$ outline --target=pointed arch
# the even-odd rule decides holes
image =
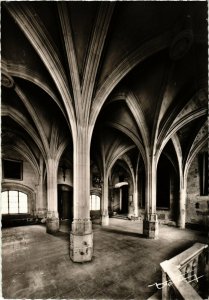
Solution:
[[[171,32],[166,32],[160,35],[153,39],[148,41],[142,45],[141,45],[123,59],[107,78],[99,88],[96,93],[94,100],[92,104],[92,108],[89,121],[89,133],[90,137],[91,137],[95,123],[101,108],[109,95],[117,84],[136,66],[147,58],[155,53],[168,47],[170,40],[171,36]]]

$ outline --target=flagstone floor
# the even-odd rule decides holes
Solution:
[[[2,229],[2,296],[7,299],[46,299],[50,298],[61,299],[137,299],[143,300],[146,299],[156,292],[156,286],[148,287],[148,285],[161,281],[161,277],[160,262],[170,258],[185,250],[196,242],[208,243],[206,235],[201,232],[187,229],[183,230],[161,224],[160,229],[159,240],[151,240],[147,239],[142,236],[142,224],[138,221],[121,220],[111,218],[109,227],[102,227],[99,225],[93,225],[94,233],[94,254],[91,262],[83,263],[73,263],[69,257],[69,231],[67,226],[63,223],[61,227],[61,231],[55,235],[47,235],[44,225],[40,225],[24,226]]]

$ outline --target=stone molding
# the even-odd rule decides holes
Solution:
[[[171,32],[165,32],[165,33],[153,39],[146,42],[145,44],[141,45],[132,52],[128,54],[124,60],[122,60],[120,64],[116,67],[102,84],[99,88],[96,94],[94,102],[93,101],[92,112],[90,118],[90,123],[91,127],[90,136],[91,136],[98,114],[102,106],[111,92],[118,83],[120,81],[137,65],[148,57],[159,51],[164,49],[169,46],[170,41],[171,37]]]
[[[72,231],[71,233],[75,235],[80,235],[91,234],[92,232],[92,223],[90,219],[91,218],[86,218],[82,219],[74,219],[72,223]]]
[[[161,132],[158,139],[159,150],[158,151],[156,154],[158,159],[165,146],[169,140],[177,131],[190,122],[194,120],[203,116],[207,117],[207,107],[203,108],[200,108],[190,113],[172,124],[172,121],[172,120],[168,122],[167,123],[171,122],[170,128],[167,129],[169,130],[161,130]],[[167,133],[165,137],[165,135],[166,131]]]
[[[14,6],[15,5],[10,5],[6,7],[8,11],[18,25],[22,30],[28,39],[32,44],[35,50],[45,65],[53,79],[61,95],[69,117],[69,121],[71,126],[73,138],[76,136],[75,115],[72,103],[72,98],[70,93],[66,75],[62,66],[54,44],[51,43],[51,39],[48,32],[41,27],[41,23],[37,19],[37,14],[30,10],[24,7],[20,4]],[[36,15],[36,17],[33,16]]]
[[[47,219],[51,219],[51,220],[59,218],[58,217],[58,212],[54,211],[47,211]]]
[[[171,44],[169,53],[170,57],[172,60],[176,61],[184,57],[191,47],[194,39],[193,32],[191,29],[186,29],[177,34],[174,38]]]
[[[10,88],[14,87],[14,81],[12,77],[7,74],[3,73],[2,72],[1,78],[1,82],[2,86],[7,87],[5,88]]]
[[[158,215],[156,213],[152,214],[153,213],[149,213],[145,215],[145,220],[151,222],[158,222]]]

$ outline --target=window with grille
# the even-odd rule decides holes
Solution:
[[[27,194],[24,193],[19,191],[5,191],[1,193],[1,210],[2,214],[15,214],[28,213],[28,198]]]
[[[96,195],[92,194],[94,195],[90,195],[90,210],[100,210],[100,197]]]

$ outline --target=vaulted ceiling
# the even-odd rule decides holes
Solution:
[[[144,158],[147,147],[160,155],[167,143],[172,141],[178,154],[182,153],[184,162],[195,145],[195,139],[204,144],[207,137],[208,46],[207,39],[207,1],[163,1],[159,2],[151,1],[108,2],[62,1],[13,1],[2,3],[2,29],[2,116],[3,148],[10,145],[26,143],[35,160],[41,154],[45,157],[56,152],[64,141],[72,150],[76,129],[80,126],[86,126],[92,139],[92,157],[99,155],[110,162],[129,151],[132,160],[135,147]]]

